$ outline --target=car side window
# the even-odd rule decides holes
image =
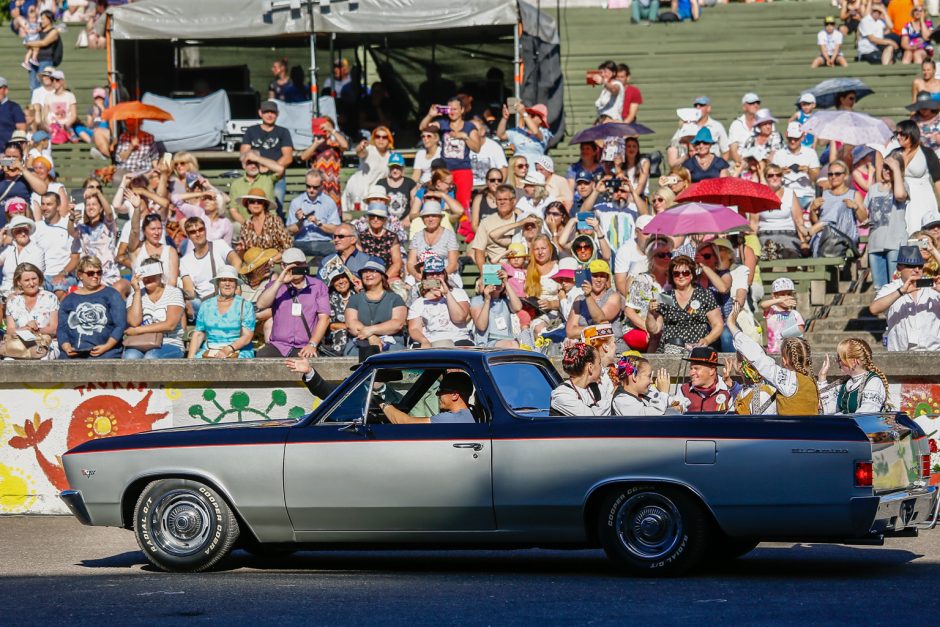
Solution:
[[[350,423],[355,420],[365,418],[366,407],[372,385],[374,374],[370,375],[351,390],[340,400],[318,424]]]
[[[491,365],[495,387],[499,392],[508,408],[514,413],[526,416],[548,416],[552,387],[543,370],[534,363],[505,362]]]

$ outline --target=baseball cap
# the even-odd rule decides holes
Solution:
[[[699,127],[694,123],[684,123],[680,129],[679,134],[679,138],[688,137],[693,137],[699,132]]]
[[[283,266],[299,263],[306,265],[306,256],[300,249],[292,247],[287,249],[282,253],[281,260]]]
[[[613,336],[613,328],[611,324],[607,323],[602,323],[585,327],[581,335],[582,342],[591,343],[602,341]]]
[[[434,255],[426,259],[422,271],[423,274],[432,274],[444,272],[446,271],[446,264],[444,258],[438,255]]]
[[[816,104],[816,98],[812,93],[806,92],[801,94],[799,98],[798,103],[807,103]]]
[[[3,78],[5,77],[0,77],[0,87],[7,87],[8,85],[7,79]]]
[[[940,226],[940,212],[930,212],[924,219],[921,227],[922,231]]]
[[[749,92],[743,95],[742,100],[741,99],[742,104],[751,104],[756,103],[761,101],[760,97],[755,92]]]
[[[262,102],[260,106],[260,112],[279,112],[279,108],[277,102],[273,100],[267,100]]]
[[[693,105],[710,105],[711,101],[709,97],[705,96],[699,96],[693,100]]]
[[[365,271],[370,271],[368,270],[376,271],[384,275],[387,275],[387,269],[383,260],[379,257],[371,256],[358,271],[360,275]]]
[[[605,261],[600,259],[596,259],[591,261],[588,268],[592,275],[597,274],[610,274],[610,268],[609,264]]]
[[[56,69],[49,74],[53,79],[62,80],[66,79],[63,71]]]
[[[388,162],[388,167],[398,167],[405,168],[405,158],[401,153],[395,152],[390,155]]]
[[[107,98],[107,91],[103,88],[97,87],[93,89],[92,94],[93,99],[96,98]]]
[[[456,371],[458,372],[447,372],[441,378],[437,394],[457,393],[464,401],[469,399],[473,392],[473,385],[470,376],[464,372]]]
[[[824,19],[824,24],[835,24],[836,20],[834,16],[826,16]]]
[[[56,70],[56,68],[52,66],[49,66],[45,68],[40,72],[40,75],[52,76],[52,75]]]
[[[794,282],[790,279],[785,277],[781,277],[773,281],[771,289],[772,293],[786,291],[795,291],[795,286]]]
[[[786,134],[788,138],[800,138],[803,134],[803,129],[802,125],[798,122],[793,121],[789,123],[787,127]]]
[[[591,173],[581,168],[577,173],[575,179],[576,182],[583,181],[589,182],[593,181],[593,177]]]
[[[579,265],[574,257],[567,257],[558,262],[558,269],[554,274],[550,276],[553,280],[558,281],[562,279],[574,280],[576,271],[579,269]]]
[[[527,248],[525,243],[519,242],[513,242],[508,246],[506,258],[519,257],[523,257],[527,256]]]

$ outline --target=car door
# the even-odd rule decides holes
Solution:
[[[407,388],[423,378],[426,385],[430,369],[374,369],[349,388],[316,424],[292,430],[285,452],[285,500],[294,529],[299,532],[355,531],[474,531],[495,529],[492,494],[490,425],[486,420],[477,423],[396,425],[376,423],[382,413],[375,406],[378,395],[390,403],[405,397]],[[408,399],[409,410],[425,416],[434,410],[431,388]],[[401,372],[401,381],[387,382],[382,378],[396,378]],[[368,416],[364,426],[352,421]]]

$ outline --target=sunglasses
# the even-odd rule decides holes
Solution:
[[[377,134],[379,135],[375,135],[375,139],[390,139],[390,136],[385,134]]]
[[[689,270],[677,270],[672,272],[672,276],[675,277],[691,277],[693,273]]]
[[[771,178],[782,178],[782,173],[777,172],[775,173],[768,173],[766,174],[766,178],[770,179]]]
[[[318,185],[314,185],[306,184],[305,187],[310,190],[317,190],[321,189],[322,185],[323,184]]]
[[[528,169],[530,165],[526,164],[517,164],[514,166],[518,169]]]
[[[195,227],[186,231],[187,235],[193,235],[206,232],[206,229],[203,227]]]
[[[705,260],[709,260],[713,258],[713,255],[710,253],[706,253],[701,255],[701,258]]]
[[[576,246],[575,245],[575,250],[588,250],[592,248],[594,248],[589,244],[580,244]]]
[[[654,258],[663,259],[670,259],[672,255],[668,252],[660,252],[662,253],[657,253],[653,255]]]
[[[352,235],[336,234],[332,235],[332,239],[336,240],[341,239],[352,237],[354,237]]]
[[[436,134],[426,133],[421,135],[422,138],[430,138],[437,137],[437,135]]]
[[[659,202],[665,202],[665,199],[661,197],[654,197],[653,200],[654,203]]]
[[[695,103],[693,106],[696,108],[704,107],[708,105],[706,105],[701,103]]]
[[[86,270],[82,272],[85,276],[94,277],[103,275],[101,270]]]
[[[384,220],[383,221],[387,219],[385,216],[375,215],[370,215],[367,217],[371,220],[372,219]]]
[[[847,173],[844,171],[837,171],[839,172],[834,171],[830,171],[827,175],[828,177],[839,176],[843,176]]]
[[[494,182],[498,183],[502,182],[503,179],[501,178],[488,178],[487,181],[490,182]]]

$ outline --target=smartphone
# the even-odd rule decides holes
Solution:
[[[509,97],[506,102],[507,106],[510,110],[514,110],[518,104],[519,100],[518,98],[514,97]]]
[[[422,282],[422,286],[424,290],[440,289],[441,285],[440,280],[436,279],[423,279]]]
[[[915,281],[915,287],[920,288],[932,287],[934,283],[934,278],[920,278]]]
[[[670,294],[664,293],[658,293],[655,298],[660,305],[665,306],[676,306],[676,302],[674,298]]]
[[[0,157],[0,167],[11,167],[17,164],[17,159],[10,157]]]
[[[483,264],[483,286],[492,285],[500,285],[501,283],[497,273],[501,268],[499,264]]]
[[[590,282],[592,277],[589,269],[582,269],[576,271],[575,276],[575,283],[576,287],[580,288],[585,282]]]
[[[85,189],[72,189],[69,193],[71,201],[76,205],[84,202],[84,197]]]
[[[450,107],[448,106],[437,106],[436,108],[438,114],[444,116],[449,115],[450,111]]]
[[[173,153],[168,152],[163,154],[162,160],[164,165],[168,168],[170,168],[172,164],[173,158]]]
[[[601,70],[586,70],[586,84],[589,85],[596,86],[597,84],[595,81],[594,77],[601,75]]]
[[[592,212],[577,212],[577,230],[590,230],[593,228],[587,223],[587,219],[593,216]]]
[[[309,276],[309,267],[305,265],[303,266],[299,266],[291,268],[291,274],[295,276]]]
[[[907,245],[911,246],[915,246],[921,249],[926,249],[928,246],[928,240],[919,238],[917,239],[908,239]]]

